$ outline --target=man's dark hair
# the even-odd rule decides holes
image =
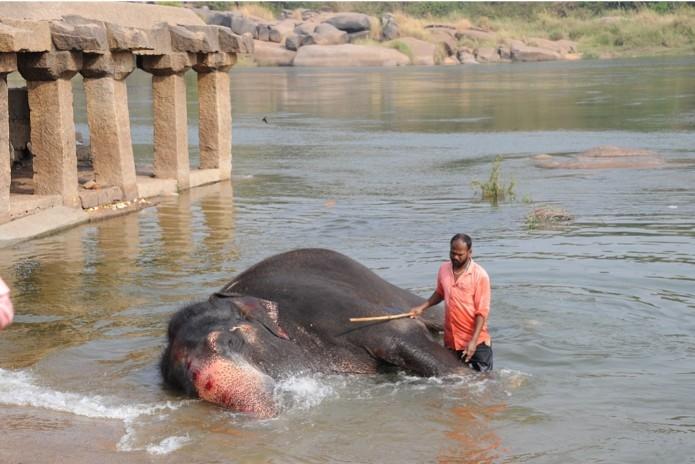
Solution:
[[[450,243],[450,247],[455,242],[459,240],[464,242],[467,246],[467,249],[470,250],[472,246],[472,240],[470,236],[466,234],[462,233],[457,233],[451,238]]]

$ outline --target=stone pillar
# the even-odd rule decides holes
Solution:
[[[10,195],[11,173],[11,159],[9,133],[9,116],[8,97],[7,74],[16,70],[16,55],[13,53],[0,53],[0,224],[10,221]]]
[[[18,67],[21,74],[26,79],[29,99],[32,149],[34,156],[34,193],[38,195],[61,195],[64,206],[81,207],[78,192],[77,164],[72,89],[70,80],[82,66],[82,56],[79,52],[61,51],[18,54]]]
[[[117,186],[121,188],[125,200],[135,199],[138,193],[130,127],[127,90],[125,79],[135,68],[135,57],[129,52],[115,52],[96,55],[84,55],[83,68],[81,72],[84,77],[84,85],[86,98],[91,148],[96,183],[100,186]]]
[[[190,187],[190,167],[187,132],[187,117],[186,94],[184,74],[195,62],[195,55],[184,52],[174,52],[166,55],[142,56],[141,66],[143,70],[152,74],[153,99],[154,151],[154,175],[158,178],[176,179],[179,191]]]
[[[200,169],[218,169],[220,179],[227,179],[231,177],[232,162],[232,132],[230,83],[229,70],[236,61],[236,55],[228,53],[219,53],[200,54],[198,62],[194,67],[198,74],[199,126]]]

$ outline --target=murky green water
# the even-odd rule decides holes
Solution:
[[[12,288],[17,314],[15,324],[0,334],[0,410],[3,416],[0,455],[2,462],[221,462],[695,462],[695,410],[692,405],[695,360],[695,60],[683,59],[392,69],[237,69],[233,71],[234,175],[232,182],[196,189],[135,214],[88,225],[0,251],[0,273]],[[327,247],[349,254],[390,281],[424,296],[431,292],[438,263],[447,259],[448,238],[461,230],[473,235],[475,257],[492,275],[493,303],[490,325],[495,351],[496,377],[444,382],[401,375],[386,378],[308,377],[287,379],[277,392],[284,410],[276,420],[256,421],[163,391],[156,368],[168,317],[185,302],[206,297],[246,267],[271,254],[302,246]],[[665,157],[665,166],[656,169],[546,170],[534,166],[529,157],[541,153],[571,153],[607,144],[653,150]],[[139,165],[151,161],[151,102],[147,75],[137,73],[128,79],[133,138]],[[470,182],[487,178],[496,155],[503,156],[502,176],[515,179],[517,199],[494,206],[480,200]],[[564,207],[576,217],[572,223],[552,229],[528,230],[525,221],[530,210],[541,203]],[[194,165],[197,152],[195,85],[189,81],[189,137]],[[76,98],[78,130],[88,133],[79,89]]]

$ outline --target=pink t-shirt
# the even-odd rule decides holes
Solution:
[[[474,335],[476,315],[481,315],[485,320],[477,341],[478,344],[483,343],[489,346],[491,341],[487,326],[491,297],[490,281],[487,272],[478,264],[471,260],[469,267],[461,276],[455,278],[451,262],[442,263],[438,272],[436,291],[445,301],[444,342],[447,347],[457,350],[464,350]]]
[[[14,314],[12,303],[10,299],[9,293],[9,289],[4,282],[0,278],[0,329],[4,328],[12,322]]]

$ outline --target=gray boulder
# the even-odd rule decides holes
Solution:
[[[457,57],[461,64],[479,64],[473,52],[467,49],[462,49],[457,52]]]
[[[251,19],[240,14],[234,14],[232,17],[232,23],[231,28],[234,33],[239,35],[243,35],[244,33],[248,33],[252,34],[254,39],[258,38],[258,33],[257,29],[258,23]]]
[[[257,36],[258,40],[263,41],[270,41],[270,27],[268,24],[262,23],[258,23],[257,26]]]
[[[269,38],[271,42],[281,43],[284,41],[285,37],[292,33],[295,28],[295,24],[294,20],[290,19],[286,19],[274,24],[270,25]]]
[[[327,23],[321,23],[316,28],[312,36],[315,44],[320,45],[336,45],[343,44],[348,42],[348,35],[346,32],[342,31]]]
[[[371,29],[371,25],[369,17],[368,15],[357,13],[341,13],[332,17],[325,21],[326,22],[341,30],[349,33],[353,33],[367,30],[367,31]]]
[[[399,37],[399,30],[394,15],[387,13],[382,16],[381,20],[382,30],[382,40],[386,41],[395,39]]]
[[[562,58],[560,54],[554,51],[538,47],[533,47],[516,43],[511,46],[511,55],[512,61],[523,62],[528,62],[551,61],[558,60]]]
[[[476,60],[480,63],[496,63],[501,61],[498,49],[491,47],[481,47],[476,50],[475,54]]]
[[[292,33],[286,37],[285,42],[285,47],[287,50],[296,51],[300,48],[306,45],[310,45],[314,44],[314,38],[310,35],[301,35],[296,33]]]

